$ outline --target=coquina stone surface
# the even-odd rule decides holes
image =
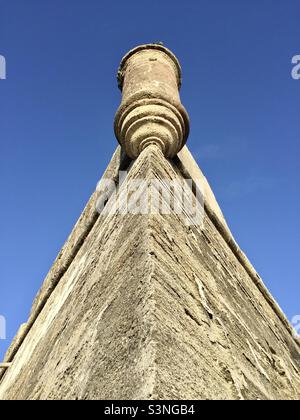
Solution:
[[[189,117],[180,100],[179,91],[181,84],[181,67],[175,55],[167,48],[159,44],[146,44],[129,51],[122,60],[118,74],[119,86],[122,92],[122,101],[115,118],[115,133],[118,140],[124,149],[127,155],[134,159],[150,144],[156,144],[162,151],[165,157],[172,158],[180,151],[187,141],[189,130]]]
[[[95,211],[96,193],[80,219],[45,282],[34,304],[31,315],[31,324],[24,336],[24,325],[5,360],[13,362],[2,377],[0,384],[0,399],[248,399],[300,399],[300,359],[299,346],[292,336],[288,323],[279,309],[270,299],[267,290],[253,280],[252,272],[241,263],[220,226],[208,215],[220,211],[212,194],[206,208],[215,208],[216,212],[205,211],[203,226],[187,226],[185,214],[118,214],[107,211],[113,204],[112,197],[107,203],[106,211],[99,215]],[[149,145],[129,167],[127,181],[141,178],[145,180],[182,178],[184,158],[168,161],[158,147]],[[118,149],[107,171],[109,177],[116,176],[122,160]],[[185,170],[190,173],[196,164],[191,160],[185,160]],[[121,195],[125,187],[124,182],[119,189]]]
[[[122,60],[118,76],[123,98],[115,119],[115,132],[121,146],[116,151],[99,187],[103,188],[107,180],[118,186],[116,195],[111,184],[103,200],[99,190],[94,193],[53,265],[34,301],[28,321],[21,326],[6,355],[0,371],[0,400],[123,399],[269,399],[300,399],[300,347],[285,316],[257,273],[234,239],[207,180],[185,146],[189,131],[189,118],[180,100],[181,69],[176,57],[166,48],[158,44],[146,44],[131,50]],[[127,197],[129,182],[143,181],[138,203],[151,203],[158,190],[157,181],[163,181],[165,188],[171,180],[186,186],[184,197],[196,205],[202,217],[196,223],[193,215],[170,186],[159,202],[162,208],[118,210],[115,199]],[[124,179],[119,177],[119,171],[127,171]],[[135,196],[131,190],[130,201]]]

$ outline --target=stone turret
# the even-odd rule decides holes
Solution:
[[[127,53],[122,60],[118,74],[119,86],[122,92],[122,101],[115,118],[115,133],[119,142],[129,156],[134,159],[150,144],[157,144],[166,158],[172,158],[182,149],[186,142],[189,132],[189,120],[187,112],[180,102],[179,90],[181,85],[181,68],[177,59],[171,51],[159,44],[147,44],[135,48]]]
[[[234,240],[207,180],[185,145],[189,131],[188,116],[180,101],[181,70],[177,58],[166,48],[156,43],[134,48],[123,58],[118,75],[119,86],[122,91],[122,101],[115,119],[115,133],[120,144],[102,178],[108,188],[102,210],[98,211],[99,190],[93,194],[46,278],[33,304],[29,319],[20,329],[0,367],[0,399],[236,399],[271,399],[300,399],[300,355],[299,344],[288,321],[250,262]],[[174,202],[169,212],[117,212],[115,206],[116,196],[126,196],[129,184],[144,180],[146,187],[153,181],[162,181],[165,186],[177,179],[197,202],[196,185],[205,194],[201,224],[186,223],[188,213],[178,194],[169,189]],[[162,196],[162,204],[167,204],[166,196]]]

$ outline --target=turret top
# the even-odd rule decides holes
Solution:
[[[182,73],[180,64],[176,56],[167,48],[161,43],[154,43],[150,44],[146,44],[140,45],[132,49],[122,58],[118,71],[117,78],[119,87],[122,92],[123,87],[124,77],[124,72],[128,59],[132,57],[133,55],[138,53],[144,50],[152,50],[150,49],[161,51],[171,58],[176,68],[177,80],[178,88],[181,89],[182,79]]]

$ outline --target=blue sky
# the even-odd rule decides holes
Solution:
[[[300,233],[298,217],[300,213],[299,184],[300,179],[299,162],[300,80],[291,79],[292,57],[300,53],[300,0],[228,0],[160,1],[40,0],[0,0],[0,52],[7,60],[7,80],[0,80],[0,186],[1,190],[0,227],[0,314],[7,318],[7,341],[0,340],[0,360],[20,324],[27,320],[32,301],[51,265],[94,189],[117,144],[112,129],[114,114],[120,102],[120,93],[117,88],[116,73],[120,58],[131,48],[142,43],[162,41],[178,56],[183,68],[182,100],[191,117],[191,132],[188,145],[210,182],[235,237],[289,318],[300,313],[299,296],[299,245]]]

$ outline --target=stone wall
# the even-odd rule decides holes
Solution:
[[[298,343],[293,339],[288,322],[265,288],[250,263],[238,256],[243,254],[229,238],[228,228],[212,193],[205,192],[207,199],[203,226],[187,226],[185,215],[172,213],[167,215],[98,214],[95,210],[96,194],[91,200],[50,272],[33,306],[31,317],[9,350],[5,360],[13,363],[5,372],[0,383],[0,399],[300,399],[300,355]],[[173,179],[186,173],[191,173],[195,163],[180,156],[173,161],[168,161],[157,147],[149,145],[130,166],[128,179]],[[116,177],[121,163],[121,151],[117,151],[106,175]]]

